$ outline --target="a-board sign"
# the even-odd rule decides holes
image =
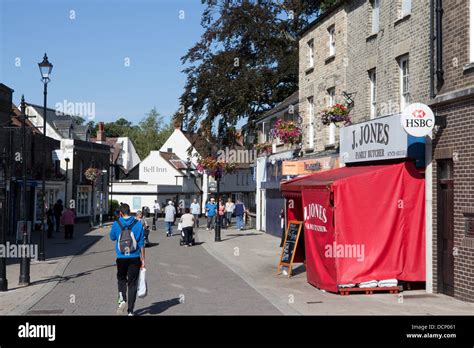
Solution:
[[[278,274],[280,274],[282,266],[288,268],[288,277],[291,276],[293,260],[302,228],[304,222],[300,221],[292,220],[288,222],[288,226],[286,232],[285,239],[281,253],[279,266],[278,267]]]

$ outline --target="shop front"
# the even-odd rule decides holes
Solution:
[[[362,287],[369,283],[371,287],[380,287],[390,284],[397,286],[406,282],[424,282],[426,277],[425,262],[425,184],[423,174],[424,138],[414,138],[407,135],[401,126],[399,114],[345,127],[341,130],[341,161],[346,167],[323,171],[289,180],[281,185],[283,196],[287,198],[287,220],[298,220],[304,223],[304,251],[308,282],[316,287],[327,291],[338,292],[341,288]]]

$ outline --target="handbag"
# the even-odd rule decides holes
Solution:
[[[147,293],[146,274],[146,270],[145,268],[141,268],[140,270],[139,277],[138,288],[137,292],[137,296],[140,298],[142,298],[146,297]]]
[[[182,226],[181,221],[179,224],[178,222],[178,228],[177,226],[178,231],[182,231]]]

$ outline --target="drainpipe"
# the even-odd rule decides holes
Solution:
[[[436,66],[437,86],[438,90],[441,88],[444,82],[443,58],[443,50],[442,29],[442,23],[443,11],[444,13],[443,7],[442,0],[436,0]]]
[[[436,96],[434,84],[434,40],[436,39],[434,31],[434,0],[430,0],[430,34],[429,53],[430,75],[430,99],[432,99]]]

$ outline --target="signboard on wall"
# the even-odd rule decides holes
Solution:
[[[424,156],[424,151],[420,151],[420,145],[424,146],[425,138],[416,138],[408,135],[402,127],[400,114],[378,118],[365,122],[341,128],[340,145],[340,158],[342,163],[349,163],[375,161],[397,159],[412,157],[418,159],[419,156]]]
[[[311,174],[318,171],[334,169],[339,167],[339,157],[326,157],[310,159],[294,161],[283,161],[282,168],[282,175],[291,175],[289,176],[300,175]]]

